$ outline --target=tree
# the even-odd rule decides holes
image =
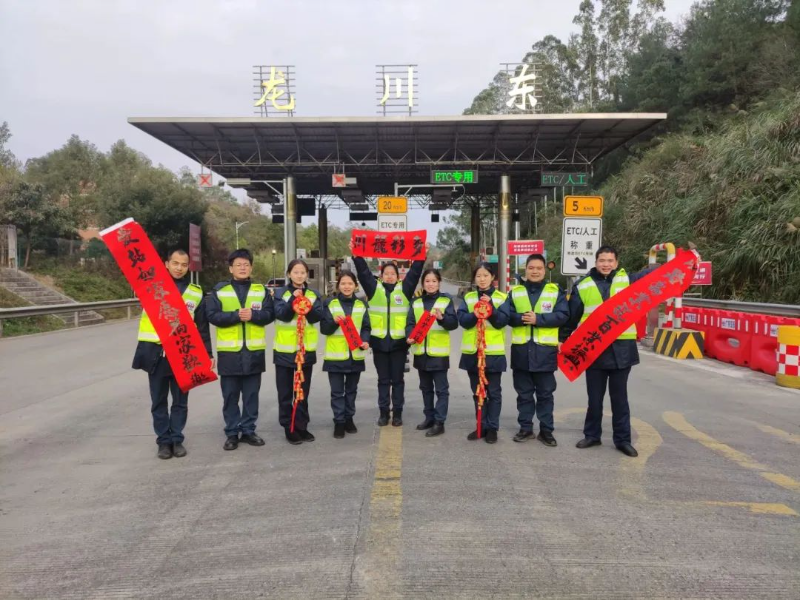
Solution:
[[[11,151],[11,150],[5,147],[12,135],[9,128],[8,123],[4,121],[0,126],[0,167],[15,170],[19,168],[19,162]]]

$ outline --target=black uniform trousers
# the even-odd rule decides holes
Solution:
[[[262,374],[257,373],[249,375],[221,375],[220,380],[223,397],[223,416],[225,424],[225,436],[230,437],[240,434],[251,434],[255,433],[259,407],[259,396]],[[242,401],[241,411],[239,405],[240,396]]]
[[[188,393],[181,391],[174,376],[170,375],[166,376],[159,374],[148,374],[151,399],[151,409],[154,431],[157,436],[156,444],[172,444],[183,443],[184,439],[183,430],[186,424],[188,415]],[[171,392],[172,398],[172,410],[170,411],[168,405],[168,396]]]
[[[487,391],[487,396],[482,411],[482,431],[484,432],[488,429],[499,430],[499,420],[502,404],[501,372],[486,372],[488,383],[486,387]],[[474,395],[478,385],[479,376],[477,371],[468,371],[471,389],[473,393],[473,398],[477,417],[477,409],[478,405],[477,396]]]
[[[361,372],[328,372],[329,381],[331,390],[331,406],[333,414],[333,422],[343,424],[348,420],[354,417],[358,383],[360,378]]]
[[[384,352],[373,349],[373,357],[378,376],[378,403],[379,409],[388,411],[392,407],[396,413],[402,412],[404,404],[404,371],[406,358],[408,353],[407,348],[390,352]]]
[[[295,368],[276,365],[276,382],[279,410],[279,424],[285,428],[289,428],[291,424],[292,408],[294,396],[293,392]],[[306,430],[310,419],[308,407],[313,365],[303,366],[304,381],[302,387],[304,394],[303,402],[298,402],[295,417],[295,430]]]
[[[436,371],[432,371],[418,370],[420,384],[419,385],[423,399],[425,420],[431,422],[444,423],[447,417],[449,402],[449,387],[448,374],[446,370]],[[437,398],[434,404],[434,394]]]
[[[553,432],[554,428],[553,412],[554,408],[554,392],[556,388],[556,380],[553,372],[533,372],[515,369],[513,373],[513,382],[517,395],[518,422],[521,430],[529,432],[533,430],[533,416],[537,415],[540,425],[540,430]]]
[[[584,429],[584,436],[589,439],[600,440],[602,431],[603,402],[607,386],[609,391],[612,411],[613,442],[617,447],[621,444],[631,442],[630,414],[627,392],[627,381],[632,367],[628,367],[624,369],[588,369],[585,373],[588,396],[588,406]]]

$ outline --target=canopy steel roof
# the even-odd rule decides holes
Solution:
[[[295,175],[297,194],[331,195],[337,192],[331,185],[331,174],[343,172],[358,179],[358,188],[366,195],[393,194],[395,181],[402,184],[429,184],[431,169],[479,169],[479,183],[465,186],[466,195],[496,194],[500,174],[510,174],[513,190],[538,186],[541,170],[589,170],[598,159],[642,134],[666,118],[666,113],[592,113],[582,114],[478,115],[439,117],[402,117],[180,118],[133,117],[128,122],[225,178],[282,179],[290,174]]]

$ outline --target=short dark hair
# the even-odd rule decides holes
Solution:
[[[436,278],[440,283],[442,279],[441,274],[438,269],[432,268],[426,268],[422,274],[420,280],[423,284],[425,279],[428,274],[433,274]]]
[[[253,261],[253,256],[251,252],[247,249],[236,249],[229,254],[228,258],[228,262],[229,266],[233,264],[234,260],[241,258],[248,260],[252,267]]]
[[[173,248],[168,251],[166,257],[166,261],[167,261],[171,260],[173,255],[177,254],[180,256],[189,256],[188,253],[184,249],[180,248]]]
[[[495,275],[491,267],[491,263],[483,261],[478,263],[472,272],[471,278],[471,282],[474,283],[476,274],[480,269],[484,269],[488,271],[494,279]]]
[[[309,266],[304,260],[300,259],[294,259],[289,262],[286,272],[287,276],[291,272],[293,268],[299,264],[305,267],[307,274],[309,271]]]
[[[541,261],[546,267],[546,261],[545,257],[541,254],[537,253],[533,253],[528,256],[525,263],[527,268],[528,263],[529,263],[533,260],[537,260]]]
[[[382,276],[386,268],[390,268],[394,269],[398,278],[399,278],[399,270],[395,262],[388,262],[383,264],[380,268],[380,272],[381,276]]]
[[[603,245],[596,251],[595,258],[597,259],[600,254],[607,253],[612,253],[617,260],[618,256],[617,250],[613,247],[609,245]]]
[[[355,275],[351,271],[347,270],[342,270],[337,278],[336,284],[337,290],[342,279],[345,277],[351,278],[355,285],[358,286],[357,280]]]

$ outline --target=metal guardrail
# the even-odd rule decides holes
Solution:
[[[796,305],[789,305],[747,302],[693,298],[688,298],[684,297],[683,302],[684,307],[692,307],[727,310],[750,313],[789,317],[800,318],[800,306]]]
[[[12,308],[0,309],[0,337],[2,337],[3,327],[3,320],[8,319],[57,314],[74,313],[74,325],[78,327],[79,313],[86,311],[120,308],[127,308],[127,318],[131,319],[131,308],[139,307],[139,300],[135,298],[127,299],[81,303],[74,303],[50,305],[32,305]]]

